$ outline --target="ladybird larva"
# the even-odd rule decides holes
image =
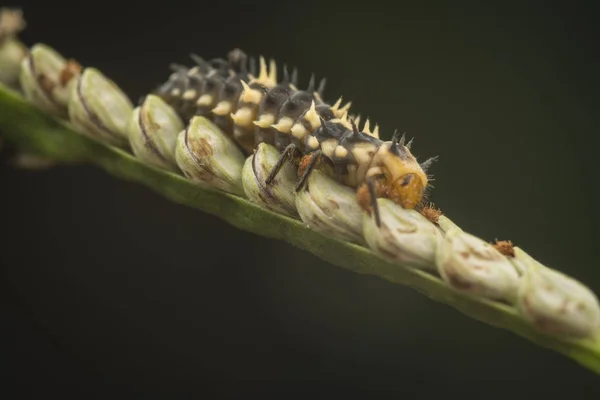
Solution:
[[[404,208],[412,209],[422,203],[429,185],[427,169],[436,158],[435,156],[420,164],[411,152],[411,141],[405,144],[405,136],[395,131],[390,142],[379,139],[378,125],[371,132],[369,119],[359,130],[359,118],[354,119],[347,116],[351,103],[342,106],[342,97],[332,105],[325,102],[323,96],[326,80],[322,79],[317,87],[313,73],[307,89],[301,90],[297,87],[297,69],[290,75],[284,65],[282,79],[277,83],[277,65],[272,59],[268,66],[264,57],[259,57],[259,68],[257,76],[254,61],[238,48],[228,52],[227,59],[218,58],[207,61],[197,55],[191,55],[197,66],[190,68],[179,65],[171,65],[172,75],[153,92],[174,108],[186,123],[194,116],[202,116],[213,122],[234,140],[246,155],[251,155],[259,143],[274,145],[281,155],[266,179],[266,184],[271,184],[285,163],[292,162],[298,166],[298,178],[295,191],[301,190],[311,172],[317,167],[339,182],[356,190],[359,202],[367,212],[374,212],[378,227],[380,222],[376,198],[387,198]]]

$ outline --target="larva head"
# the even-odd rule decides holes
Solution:
[[[380,149],[377,156],[378,160],[377,164],[385,175],[387,183],[388,196],[391,200],[400,205],[404,208],[411,209],[415,208],[422,200],[428,184],[428,178],[426,172],[426,166],[430,165],[433,159],[427,160],[424,164],[419,164],[415,157],[411,154],[410,148],[411,142],[405,144],[405,138],[404,134],[400,139],[397,130],[391,141],[383,144]]]

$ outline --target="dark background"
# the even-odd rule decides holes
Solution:
[[[0,343],[3,390],[18,389],[22,399],[32,394],[80,394],[85,398],[179,395],[183,397],[277,393],[283,399],[299,392],[345,396],[384,394],[410,398],[456,394],[474,398],[564,396],[599,398],[599,377],[566,358],[538,347],[513,334],[477,322],[406,287],[336,268],[283,242],[262,238],[233,228],[217,218],[172,203],[138,184],[118,180],[91,166],[60,166],[44,172],[19,171],[3,165],[0,170],[3,232],[0,287],[3,339]],[[502,1],[477,4],[363,1],[359,3],[314,1],[290,2],[96,2],[24,1],[20,3],[29,25],[21,37],[28,46],[42,41],[86,65],[95,66],[117,82],[135,100],[168,77],[169,62],[190,63],[187,54],[193,51],[208,58],[223,55],[235,46],[298,67],[303,86],[311,73],[329,78],[325,98],[332,101],[342,94],[363,115],[380,124],[384,139],[397,127],[416,137],[413,152],[421,159],[438,154],[432,200],[466,230],[487,240],[510,239],[543,262],[578,279],[600,294],[600,272],[597,260],[597,198],[592,191],[597,182],[598,86],[597,14],[591,6],[580,3],[521,2],[511,6]]]

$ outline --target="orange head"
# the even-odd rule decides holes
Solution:
[[[412,140],[405,145],[405,136],[398,138],[398,132],[396,131],[391,141],[382,146],[384,149],[381,155],[380,162],[380,166],[386,177],[388,197],[393,201],[404,208],[411,209],[415,208],[422,200],[428,184],[427,169],[436,158],[431,158],[420,165],[410,151],[411,144]]]

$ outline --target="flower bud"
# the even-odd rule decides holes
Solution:
[[[303,189],[296,194],[295,204],[301,219],[310,228],[331,235],[339,239],[364,244],[364,239],[362,235],[362,211],[357,201],[356,192],[351,188],[336,181],[321,171],[315,169],[309,176]]]
[[[363,214],[363,233],[369,247],[376,253],[385,258],[420,269],[435,271],[435,253],[442,236],[438,228],[417,211],[410,209],[406,209],[386,198],[378,198],[377,202],[381,224],[377,226],[374,211]]]
[[[28,50],[25,45],[18,40],[17,36],[26,26],[21,10],[3,7],[0,10],[0,84],[3,84],[11,89],[17,90],[19,87],[19,79],[21,64],[27,55]]]
[[[57,117],[66,118],[68,114],[67,107],[75,78],[80,74],[80,67],[75,61],[67,60],[52,48],[44,44],[38,43],[31,48],[27,56],[22,60],[19,77],[21,88],[26,99],[42,110]]]
[[[266,143],[260,143],[257,147],[253,155],[247,158],[244,164],[242,172],[242,181],[245,193],[249,200],[275,212],[292,217],[298,217],[295,204],[295,199],[296,195],[294,190],[296,182],[296,173],[292,163],[285,163],[271,183],[268,186],[265,181],[271,172],[281,155],[274,146]]]
[[[597,296],[588,288],[578,281],[562,273],[544,266],[517,247],[515,247],[515,257],[513,262],[524,271],[523,283],[518,293],[518,301],[517,306],[521,314],[538,329],[547,333],[582,338],[600,333],[600,306]]]
[[[213,123],[204,117],[196,116],[191,119],[186,129],[178,135],[176,147],[176,161],[179,167],[186,177],[204,186],[215,188],[240,196],[244,195],[241,175],[245,159],[244,155],[234,142]]]
[[[179,170],[175,158],[175,149],[177,137],[185,127],[183,122],[174,109],[159,97],[153,94],[146,96],[142,104],[134,109],[129,123],[128,132],[129,141],[134,155],[145,163],[173,171]]]
[[[450,229],[445,235],[443,241],[438,248],[436,256],[436,263],[440,274],[447,283],[457,290],[474,295],[496,300],[504,300],[512,303],[516,297],[521,280],[517,270],[510,261],[490,244],[474,236],[459,229]]]
[[[90,137],[110,145],[125,148],[129,146],[128,127],[133,111],[133,104],[124,92],[112,81],[95,68],[86,68],[73,80],[72,93],[69,99],[68,106],[69,118],[78,131]]]
[[[13,89],[17,89],[19,86],[19,77],[21,64],[27,56],[27,48],[18,40],[14,38],[8,38],[3,41],[0,41],[0,83],[5,85]]]

